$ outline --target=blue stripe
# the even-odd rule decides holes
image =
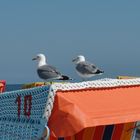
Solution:
[[[65,138],[62,137],[58,138],[58,140],[65,140],[63,139]]]
[[[113,129],[114,129],[114,125],[108,125],[107,127],[106,125],[103,136],[103,140],[111,140]]]

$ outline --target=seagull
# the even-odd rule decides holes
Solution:
[[[90,78],[96,75],[99,75],[104,73],[104,71],[103,71],[98,68],[93,64],[89,62],[86,61],[84,56],[82,55],[77,56],[74,60],[73,58],[72,63],[73,61],[76,65],[76,67],[75,67],[77,72],[80,77],[84,80],[88,78]]]
[[[37,72],[39,77],[44,80],[72,80],[72,79],[65,75],[62,75],[55,67],[48,64],[47,64],[45,55],[43,54],[39,54],[34,58],[31,60],[37,60],[38,62]]]

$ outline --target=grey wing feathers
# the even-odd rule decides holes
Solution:
[[[85,74],[92,74],[96,73],[96,72],[98,69],[95,65],[88,62],[83,62],[79,63],[76,67],[76,68],[80,73]]]
[[[49,65],[43,65],[45,66],[41,66],[39,69],[43,71],[56,73],[59,74],[61,73],[53,66]]]
[[[50,65],[46,65],[42,66],[39,68],[37,70],[39,77],[43,79],[47,79],[54,78],[61,75],[61,73],[54,67]]]

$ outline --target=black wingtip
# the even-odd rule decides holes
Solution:
[[[103,71],[98,69],[96,72],[96,74],[101,74],[105,72]]]
[[[58,79],[61,80],[73,80],[73,79],[65,75],[62,75],[62,78]]]

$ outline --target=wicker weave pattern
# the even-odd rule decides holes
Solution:
[[[0,95],[0,140],[36,140],[41,137],[41,135],[43,131],[46,120],[42,117],[47,101],[48,97],[49,87],[45,86],[41,87],[39,87],[25,90],[21,90],[9,92],[6,92]],[[26,116],[24,112],[25,103],[24,101],[24,97],[28,95],[31,95],[32,97],[31,108],[30,116]],[[21,99],[20,116],[18,116],[18,105],[16,101],[17,97],[20,97]]]
[[[53,90],[58,91],[56,90],[61,90],[65,91],[70,90],[80,90],[88,88],[112,88],[116,87],[131,86],[140,85],[140,78],[130,79],[123,79],[125,80],[115,79],[106,78],[104,79],[96,80],[92,81],[88,81],[76,83],[72,83],[60,84],[57,83],[52,85],[53,86]]]

